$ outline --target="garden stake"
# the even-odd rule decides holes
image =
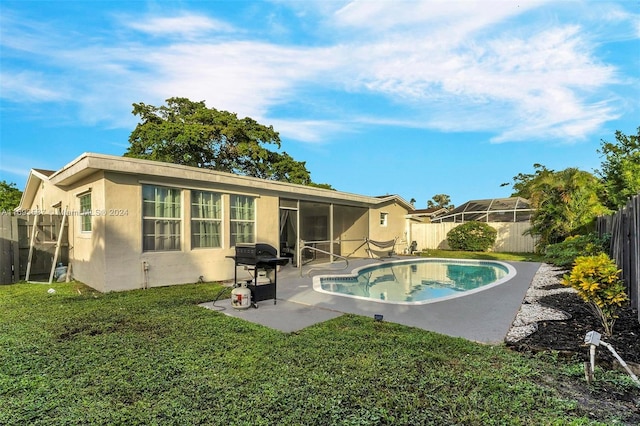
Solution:
[[[591,366],[591,376],[592,378],[595,368],[595,350],[596,346],[602,345],[606,347],[614,356],[618,361],[625,369],[628,373],[634,382],[640,387],[640,381],[631,370],[626,363],[617,353],[613,347],[608,343],[602,340],[601,339],[601,334],[595,331],[589,331],[585,337],[585,344],[590,344]]]

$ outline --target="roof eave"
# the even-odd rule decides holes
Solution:
[[[413,208],[411,204],[398,195],[380,198],[277,181],[273,181],[194,167],[134,158],[91,153],[84,153],[48,178],[54,185],[63,187],[71,185],[86,176],[101,170],[120,173],[167,177],[168,176],[189,180],[197,180],[222,183],[228,185],[257,188],[284,194],[295,194],[301,198],[305,198],[346,201],[363,205],[377,205],[391,201],[397,202],[409,210]]]
[[[16,211],[25,210],[25,206],[32,206],[34,198],[40,184],[44,181],[50,180],[47,176],[35,169],[31,169],[27,179],[27,181],[18,206],[13,210]]]

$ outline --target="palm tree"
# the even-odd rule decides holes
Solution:
[[[574,234],[582,234],[588,232],[593,225],[597,216],[608,213],[608,209],[600,202],[599,198],[602,188],[600,181],[590,173],[574,168],[570,168],[557,172],[542,167],[533,175],[529,175],[529,181],[524,184],[521,192],[525,192],[532,205],[536,210],[531,219],[531,227],[527,233],[539,237],[538,250],[543,249],[546,245],[557,243]]]

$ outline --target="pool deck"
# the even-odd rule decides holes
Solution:
[[[422,305],[411,305],[391,304],[317,292],[313,288],[312,278],[305,275],[300,278],[300,271],[290,266],[284,266],[278,274],[276,303],[272,300],[258,302],[258,309],[237,310],[231,307],[229,299],[217,301],[214,308],[212,302],[201,304],[205,308],[221,310],[224,314],[285,332],[295,332],[317,323],[332,319],[347,313],[372,317],[376,314],[383,315],[383,320],[488,344],[498,344],[503,342],[519,310],[528,289],[541,264],[526,262],[504,262],[513,266],[517,272],[516,276],[504,283],[475,293],[445,300],[432,302]],[[378,259],[355,259],[350,261],[348,269],[332,273],[345,274],[354,269],[371,264],[380,264]],[[312,275],[324,275],[333,272],[320,269]],[[408,259],[404,257],[395,260]]]

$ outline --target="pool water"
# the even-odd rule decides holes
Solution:
[[[489,288],[507,281],[515,275],[515,268],[503,262],[438,259],[414,259],[382,263],[357,269],[352,275],[314,276],[314,290],[324,293],[388,303],[409,304],[422,304],[465,295]]]

